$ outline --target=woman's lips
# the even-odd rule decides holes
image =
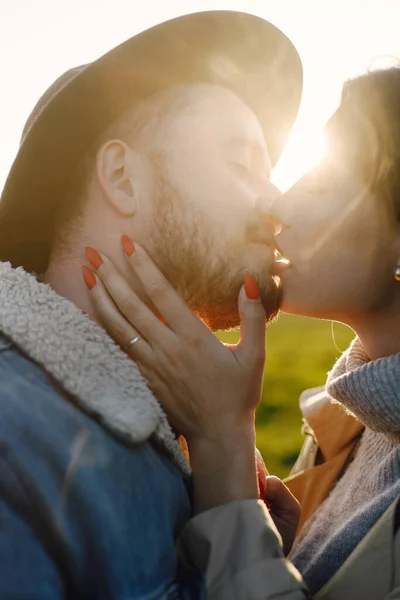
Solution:
[[[277,237],[274,233],[271,227],[269,229],[263,228],[253,229],[250,241],[253,243],[258,243],[263,245],[269,247],[274,257],[274,261],[272,263],[272,275],[280,275],[284,271],[292,267],[291,262],[283,254],[277,242]]]
[[[283,272],[291,268],[292,266],[291,262],[281,254],[279,250],[275,250],[275,260],[273,264],[273,274],[275,275],[279,275]]]

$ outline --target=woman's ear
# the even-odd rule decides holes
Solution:
[[[125,216],[131,216],[136,212],[138,198],[135,183],[133,177],[133,151],[125,142],[116,139],[105,142],[98,151],[96,159],[96,172],[98,181],[106,197],[116,210]]]

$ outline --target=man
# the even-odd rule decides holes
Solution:
[[[237,323],[236,296],[246,268],[258,273],[272,257],[267,234],[261,232],[253,211],[257,198],[276,195],[268,179],[269,168],[275,164],[298,108],[301,88],[301,63],[293,46],[282,33],[260,18],[239,13],[214,12],[191,15],[170,21],[132,38],[91,65],[68,72],[47,91],[27,122],[20,150],[9,175],[0,204],[0,260],[12,262],[0,264],[0,454],[0,598],[196,598],[204,595],[200,578],[178,562],[174,542],[191,513],[188,485],[189,468],[165,417],[134,364],[95,321],[97,316],[81,277],[85,246],[93,246],[113,258],[123,274],[128,274],[118,240],[123,232],[141,241],[189,303],[212,328]],[[269,276],[263,280],[263,299],[270,313],[277,309],[279,292]],[[45,286],[30,272],[44,274]],[[93,262],[103,258],[86,250]],[[131,287],[143,294],[131,275]]]

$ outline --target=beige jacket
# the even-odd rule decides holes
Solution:
[[[201,514],[189,521],[182,533],[179,542],[180,551],[184,560],[205,574],[207,600],[306,600],[309,596],[299,573],[291,563],[284,557],[280,540],[270,516],[263,502],[254,500],[245,500],[226,504]],[[396,500],[360,543],[333,577],[312,600],[400,600],[400,501]]]
[[[303,417],[303,432],[306,438],[298,459],[285,483],[299,501],[302,507],[301,519],[299,525],[299,531],[303,524],[326,498],[336,482],[344,471],[356,452],[359,441],[364,430],[364,426],[352,416],[346,413],[340,405],[332,403],[324,387],[305,391],[300,398],[300,407]]]
[[[293,565],[284,558],[278,533],[263,503],[252,500],[230,503],[197,516],[187,524],[180,538],[180,551],[187,562],[204,572],[209,600],[303,600],[309,597],[300,575]],[[323,387],[303,393],[300,401],[306,437],[302,450],[289,478],[285,482],[302,503],[302,524],[325,499],[355,454],[364,426],[353,417],[345,413],[339,405],[331,403]],[[338,571],[313,600],[400,600],[400,501],[395,501],[348,558]]]

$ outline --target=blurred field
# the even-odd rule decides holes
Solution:
[[[302,443],[301,427],[302,423],[298,403],[299,396],[304,389],[324,385],[327,373],[341,353],[346,349],[354,334],[350,329],[336,323],[333,324],[333,336],[331,322],[289,315],[281,315],[277,321],[268,327],[267,340],[268,352],[263,397],[257,416],[257,445],[263,456],[270,473],[282,477],[288,474],[296,458]],[[235,343],[240,335],[235,331],[218,333],[222,341]]]

